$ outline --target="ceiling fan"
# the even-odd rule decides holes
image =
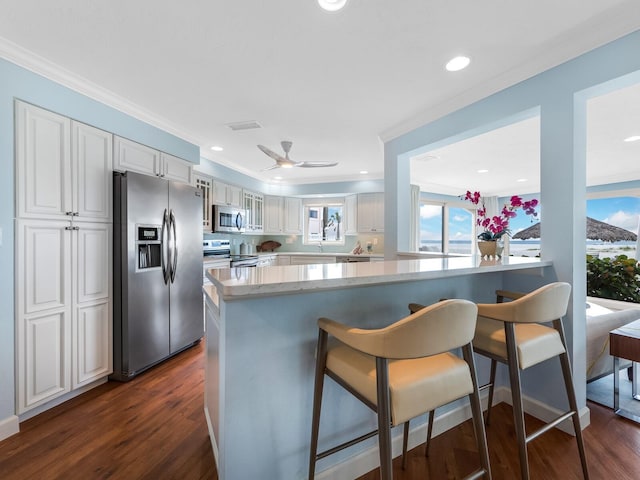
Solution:
[[[294,161],[289,158],[289,152],[292,146],[292,141],[282,141],[281,146],[285,154],[284,157],[276,153],[262,145],[256,145],[260,150],[270,157],[274,159],[276,163],[270,167],[263,170],[269,170],[277,168],[284,168],[301,167],[305,168],[328,167],[336,166],[339,163],[319,162],[298,162]]]

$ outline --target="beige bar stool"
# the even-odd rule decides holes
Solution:
[[[580,420],[562,322],[562,318],[567,312],[571,287],[568,283],[557,282],[542,287],[528,294],[497,290],[497,304],[478,304],[478,321],[473,342],[474,351],[491,359],[491,370],[489,383],[480,388],[489,387],[487,418],[488,425],[492,406],[497,362],[506,363],[509,369],[514,420],[520,458],[520,471],[523,479],[529,479],[529,462],[527,452],[528,443],[570,417],[572,417],[584,479],[589,479],[589,474],[580,425]],[[559,357],[570,410],[527,436],[524,421],[524,409],[522,403],[522,391],[520,385],[520,371],[557,356]],[[426,307],[417,303],[409,303],[409,312],[417,312]],[[553,323],[553,328],[540,323]],[[514,300],[505,303],[504,298]]]
[[[385,328],[369,330],[350,327],[325,318],[318,320],[319,326],[309,467],[309,480],[314,479],[316,461],[378,434],[379,440],[380,468],[382,480],[392,480],[391,427],[404,423],[403,454],[406,458],[407,427],[410,419],[465,396],[469,396],[481,463],[481,467],[467,478],[491,478],[489,460],[471,343],[475,330],[477,315],[477,305],[465,300],[448,300],[428,307]],[[325,373],[378,414],[378,429],[318,454],[317,450],[322,397]],[[448,351],[461,347],[464,360]],[[338,340],[335,346],[328,347],[329,334]]]
[[[527,452],[527,444],[565,420],[572,417],[584,478],[588,480],[589,474],[580,425],[580,420],[562,322],[562,318],[567,312],[572,287],[568,283],[556,282],[540,288],[528,294],[498,291],[498,304],[478,304],[478,322],[473,340],[473,347],[476,352],[491,359],[491,377],[489,383],[489,406],[487,412],[487,425],[492,404],[497,362],[507,363],[509,370],[514,419],[520,457],[520,472],[523,479],[529,479],[529,464]],[[559,357],[569,404],[569,410],[528,436],[525,427],[519,372],[554,357]],[[541,324],[552,322],[553,327]],[[504,302],[505,298],[514,300],[509,302]]]

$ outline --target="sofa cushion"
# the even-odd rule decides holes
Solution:
[[[621,326],[629,323],[640,318],[640,309],[629,309],[617,311],[610,311],[610,313],[590,315],[590,313],[602,312],[603,310],[587,308],[586,331],[587,340],[586,344],[587,374],[587,381],[594,380],[613,371],[613,358],[609,354],[609,332]],[[621,367],[628,364],[629,362],[621,363]]]

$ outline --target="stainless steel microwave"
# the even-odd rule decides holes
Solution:
[[[214,225],[213,232],[236,233],[243,233],[245,229],[246,214],[245,210],[239,208],[222,205],[213,205],[213,212]]]

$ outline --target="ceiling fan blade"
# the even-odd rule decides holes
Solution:
[[[283,162],[288,162],[287,159],[276,153],[266,147],[262,145],[257,145],[258,148],[264,153],[278,162],[278,163]]]
[[[271,166],[267,168],[260,170],[263,171],[267,171],[279,168],[281,168],[281,166],[277,163],[276,163]]]
[[[311,168],[328,167],[332,167],[338,165],[338,163],[320,162],[300,162],[295,165],[295,166],[305,168]]]

